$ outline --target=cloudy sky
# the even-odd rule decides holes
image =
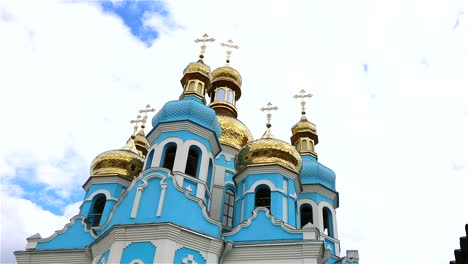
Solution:
[[[265,115],[258,110],[269,101],[280,108],[273,115],[273,132],[276,137],[288,141],[291,127],[300,117],[300,104],[292,96],[303,89],[315,95],[307,105],[307,117],[317,125],[320,143],[317,147],[319,160],[336,172],[340,203],[337,216],[343,255],[346,249],[359,249],[362,263],[449,263],[468,219],[468,0],[373,0],[239,1],[230,0],[206,1],[46,1],[0,0],[0,137],[1,263],[14,262],[12,251],[24,249],[27,237],[39,232],[44,238],[61,228],[76,214],[84,194],[81,186],[89,176],[89,165],[94,157],[103,151],[122,147],[133,129],[129,121],[148,103],[158,110],[166,101],[177,99],[182,90],[179,82],[183,68],[198,57],[199,46],[192,41],[206,32],[221,42],[232,38],[241,48],[233,54],[231,65],[239,70],[243,77],[243,93],[238,105],[239,117],[250,129],[256,139],[264,132]],[[208,47],[205,62],[214,68],[224,65],[224,51],[217,41]]]

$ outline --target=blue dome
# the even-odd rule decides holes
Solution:
[[[302,169],[300,175],[302,184],[320,184],[334,191],[335,191],[335,182],[336,176],[334,172],[330,169],[318,162],[316,158],[309,155],[302,155],[303,164]]]
[[[182,121],[190,121],[214,132],[217,138],[221,137],[222,130],[218,122],[216,113],[213,109],[207,106],[199,99],[191,96],[187,96],[180,100],[173,101],[167,102],[157,114],[153,117],[152,122],[153,127],[156,127],[159,123],[164,123]]]

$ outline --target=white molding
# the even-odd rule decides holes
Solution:
[[[218,143],[218,139],[215,133],[212,131],[198,125],[190,121],[177,121],[179,122],[164,123],[160,123],[155,129],[151,131],[147,137],[150,144],[152,144],[161,133],[170,132],[186,130],[191,132],[208,140],[214,153],[218,154],[221,150],[220,144]]]
[[[323,208],[325,207],[329,209],[332,215],[333,227],[333,238],[338,239],[338,234],[336,217],[336,213],[333,207],[327,202],[323,201],[318,204],[318,209],[320,216],[319,222],[320,224],[321,232],[324,232],[323,217]]]
[[[89,191],[88,190],[92,184],[98,184],[115,183],[120,184],[126,187],[130,186],[131,181],[122,177],[117,175],[111,176],[99,176],[91,175],[86,182],[82,186],[85,191]]]
[[[280,174],[284,176],[293,180],[296,186],[296,191],[300,191],[302,190],[302,186],[300,181],[299,174],[296,173],[290,170],[286,169],[281,166],[277,165],[273,165],[267,164],[269,165],[264,165],[248,166],[239,173],[234,176],[234,181],[237,185],[238,184],[248,176],[251,175],[270,173]]]
[[[131,260],[129,264],[144,264],[144,262],[140,259],[135,259]]]
[[[333,200],[333,207],[336,208],[338,207],[338,193],[330,190],[318,184],[312,184],[314,185],[305,184],[307,185],[303,185],[303,189],[302,193],[318,193],[332,200]]]
[[[143,183],[138,186],[136,192],[131,212],[131,218],[136,218],[139,208],[141,197],[143,191],[148,185],[149,180],[156,178],[157,178],[161,179],[160,184],[161,187],[165,182],[165,178],[163,175],[159,174],[152,174],[142,179]],[[161,193],[160,195],[160,200],[161,198]]]
[[[113,200],[111,201],[116,201],[119,199],[112,197],[112,196],[108,190],[104,189],[100,189],[93,192],[93,193],[88,196],[89,197],[85,199],[84,202],[92,201],[96,195],[100,194],[104,194],[106,198],[106,201]]]
[[[311,223],[315,226],[320,227],[319,221],[320,215],[319,217],[318,206],[313,200],[306,198],[302,198],[304,199],[299,199],[297,202],[297,220],[298,218],[297,224],[298,222],[297,228],[300,229],[301,229],[300,225],[301,225],[300,221],[301,217],[300,212],[300,207],[304,204],[309,204],[312,208],[313,223]],[[321,230],[323,230],[323,227],[321,227]]]
[[[150,151],[153,149],[155,150],[155,155],[154,153],[153,159],[151,163],[151,167],[162,167],[160,165],[162,161],[163,151],[167,145],[172,143],[176,145],[176,150],[173,168],[175,168],[176,164],[176,160],[178,159],[178,153],[180,156],[180,151],[182,148],[183,144],[183,140],[177,137],[168,137],[159,143],[155,143],[152,147]]]

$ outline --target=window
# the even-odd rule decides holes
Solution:
[[[303,151],[307,150],[307,141],[306,140],[302,140],[301,145],[301,150]]]
[[[233,91],[229,89],[227,89],[227,94],[226,101],[232,104],[233,102],[234,104],[233,95]]]
[[[202,83],[198,82],[197,85],[197,92],[201,94],[203,94],[203,87]]]
[[[261,185],[263,186],[258,187],[255,193],[255,208],[260,207],[265,207],[269,210],[270,210],[271,200],[271,194],[270,190],[267,186]]]
[[[235,196],[234,191],[230,190],[232,189],[227,189],[225,193],[224,202],[223,222],[223,226],[227,227],[232,228],[233,224],[234,204],[235,200]]]
[[[172,171],[173,169],[177,147],[176,145],[172,144],[167,147],[165,152],[164,154],[163,167],[168,169]]]
[[[100,221],[103,213],[106,201],[106,197],[102,194],[99,194],[94,197],[92,206],[90,212],[88,216],[88,221],[91,227],[99,226]]]
[[[235,94],[232,90],[226,87],[221,87],[216,90],[215,98],[214,101],[229,102],[227,103],[235,104],[234,96]]]
[[[200,152],[198,148],[194,146],[191,146],[188,153],[187,162],[185,170],[185,174],[195,177],[197,177],[198,166],[199,164]]]
[[[152,164],[152,162],[154,155],[154,149],[153,149],[148,156],[145,167],[145,170],[150,168]]]
[[[311,223],[313,223],[313,217],[312,206],[308,204],[302,204],[300,208],[301,224],[301,228],[303,228],[306,224]]]
[[[217,90],[216,97],[215,101],[224,101],[225,94],[225,90],[222,88],[221,88]]]
[[[323,221],[324,233],[329,236],[333,237],[333,228],[332,215],[330,209],[329,209],[325,207],[322,210],[323,217]]]
[[[195,82],[194,81],[190,81],[188,85],[187,91],[195,91]]]
[[[213,163],[211,159],[210,159],[208,168],[207,183],[206,181],[207,187],[210,191],[211,189],[212,180],[213,170]]]

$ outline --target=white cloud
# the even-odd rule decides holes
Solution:
[[[3,190],[16,188],[21,194],[21,187],[12,184],[16,168],[37,167],[37,176],[31,180],[46,184],[49,189],[62,190],[58,195],[65,197],[78,189],[88,176],[87,166],[99,152],[123,146],[132,128],[128,123],[147,102],[159,109],[166,101],[179,98],[181,72],[187,63],[197,58],[198,48],[192,40],[206,32],[222,41],[231,38],[242,47],[233,53],[232,63],[243,75],[243,93],[238,105],[240,119],[247,124],[257,139],[264,131],[264,115],[257,110],[269,101],[281,107],[273,116],[273,132],[277,137],[287,141],[290,135],[290,127],[300,118],[299,105],[291,96],[302,88],[314,94],[307,110],[309,119],[317,124],[320,141],[318,148],[319,160],[336,171],[341,206],[338,210],[338,226],[343,249],[359,249],[363,263],[389,263],[397,259],[399,263],[442,263],[451,260],[468,215],[465,210],[467,199],[462,194],[467,184],[468,161],[466,157],[468,126],[468,78],[464,71],[468,68],[468,21],[463,16],[456,30],[451,29],[459,11],[468,8],[466,1],[302,1],[172,1],[167,3],[177,30],[161,30],[160,39],[149,49],[130,35],[129,31],[117,17],[102,13],[97,6],[87,3],[73,4],[53,1],[1,2],[0,8],[12,18],[7,21],[0,20],[0,33],[6,41],[0,41],[0,89],[9,97],[0,104],[0,121],[10,129],[1,129],[0,168]],[[1,253],[24,247],[25,237],[40,231],[43,236],[51,235],[52,230],[45,230],[35,219],[18,208],[28,208],[36,214],[55,218],[59,229],[69,221],[63,217],[50,215],[39,207],[17,196],[8,198],[11,205],[2,208],[10,221],[20,221],[15,234],[2,232],[2,243],[6,236],[14,242]],[[224,51],[215,44],[208,47],[205,61],[214,69],[224,64]],[[161,19],[157,17],[146,20],[151,26],[161,26]],[[76,204],[64,209],[67,217],[72,214],[68,208],[76,208]],[[362,72],[363,64],[368,64],[368,74]],[[432,252],[423,255],[413,252]]]

